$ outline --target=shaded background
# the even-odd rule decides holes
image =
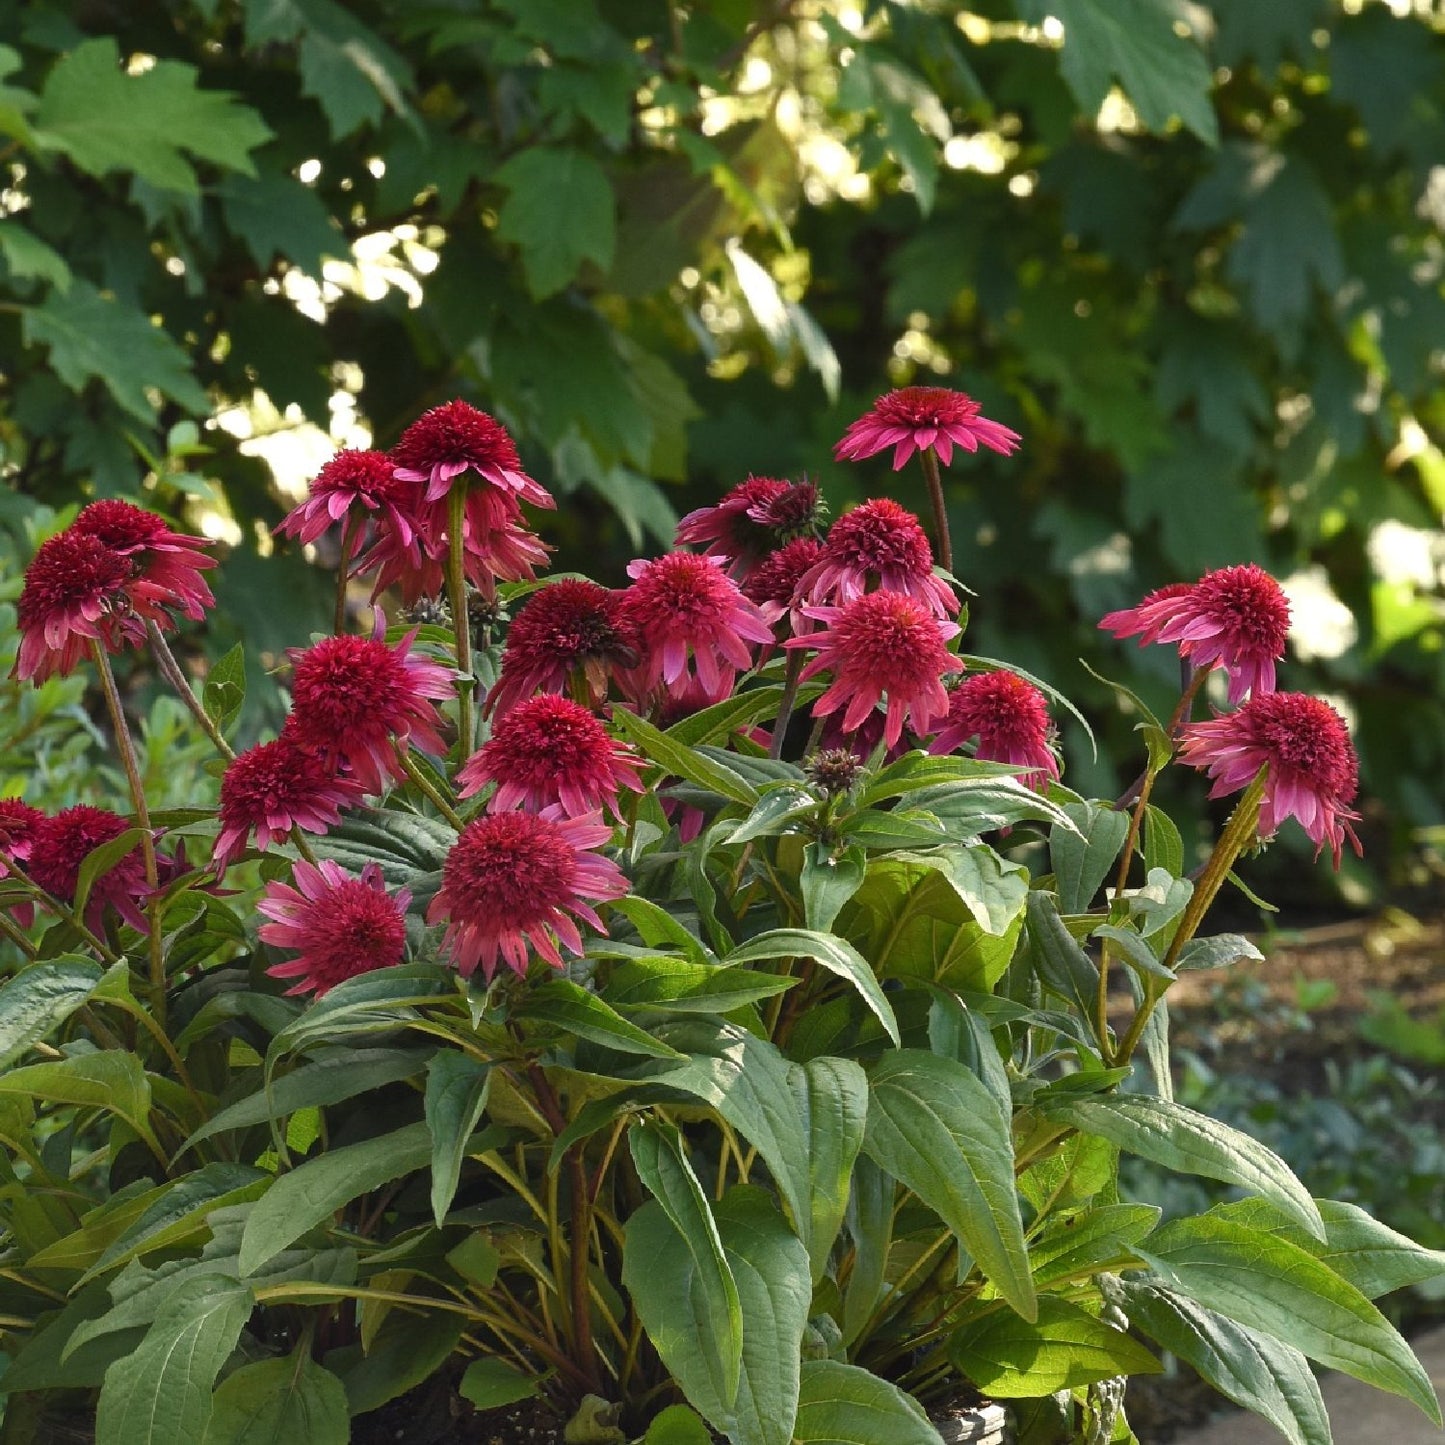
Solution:
[[[1349,713],[1362,752],[1369,860],[1334,879],[1289,832],[1265,861],[1276,889],[1359,902],[1430,885],[1444,812],[1445,712],[1441,224],[1445,217],[1445,41],[1439,7],[1402,0],[979,0],[978,4],[600,0],[454,0],[436,4],[274,0],[0,4],[0,469],[6,597],[52,512],[94,495],[130,495],[227,543],[217,612],[195,645],[215,656],[242,637],[259,665],[329,623],[328,560],[270,544],[269,529],[336,444],[389,445],[422,409],[460,394],[502,417],[561,509],[542,523],[558,562],[620,583],[629,557],[667,545],[675,518],[753,472],[820,479],[834,509],[883,490],[920,505],[917,475],[831,462],[831,444],[882,389],[915,382],[962,387],[1026,439],[1014,459],[960,457],[946,474],[959,576],[977,592],[967,646],[1042,674],[1079,702],[1102,737],[1097,762],[1080,731],[1065,730],[1071,785],[1107,796],[1137,771],[1137,740],[1080,657],[1168,709],[1177,687],[1172,649],[1139,650],[1096,633],[1096,618],[1156,585],[1244,559],[1269,566],[1295,599],[1296,643],[1281,686],[1325,692]]]

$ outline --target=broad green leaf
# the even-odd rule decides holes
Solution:
[[[758,935],[730,953],[723,961],[729,965],[739,965],[764,959],[808,957],[852,985],[878,1019],[890,1039],[896,1046],[900,1041],[897,1023],[890,1005],[869,964],[850,943],[834,934],[803,929],[783,928]]]
[[[1138,1251],[1152,1267],[1154,1281],[1234,1320],[1290,1344],[1314,1360],[1414,1402],[1437,1426],[1445,1423],[1428,1376],[1403,1339],[1361,1292],[1303,1249],[1284,1238],[1208,1215],[1180,1219],[1162,1227]]]
[[[640,1179],[657,1201],[634,1212],[627,1221],[623,1258],[623,1281],[661,1358],[692,1399],[691,1382],[722,1410],[731,1411],[738,1397],[742,1366],[743,1316],[738,1285],[727,1262],[714,1214],[681,1148],[678,1132],[669,1126],[639,1125],[629,1131],[629,1145]],[[680,1290],[677,1270],[658,1269],[659,1257],[671,1258],[686,1271],[688,1289]]]
[[[773,996],[796,985],[797,979],[765,974],[746,968],[725,968],[715,964],[698,964],[679,957],[655,956],[629,960],[618,965],[600,996],[618,1010],[653,1010],[664,1012],[727,1014],[740,1007]]]
[[[940,1217],[1011,1306],[1026,1319],[1033,1319],[1036,1307],[1014,1180],[1014,1162],[1010,1121],[991,1092],[972,1071],[950,1060],[913,1049],[884,1055],[872,1072],[864,1149],[879,1166],[899,1179]]]
[[[806,846],[799,882],[808,928],[825,932],[830,929],[843,905],[854,895],[864,880],[867,863],[866,849],[856,845],[836,853],[815,841]]]
[[[62,255],[28,229],[15,216],[8,216],[0,227],[0,253],[11,276],[48,282],[63,295],[69,288],[73,279],[71,269]],[[3,112],[3,99],[0,99],[0,112]]]
[[[431,1171],[431,1202],[435,1224],[441,1229],[456,1191],[466,1146],[485,1108],[491,1081],[491,1067],[459,1052],[440,1051],[428,1063],[424,1105],[426,1124],[432,1140]]]
[[[133,1327],[69,1348],[78,1328],[109,1313],[110,1300],[104,1287],[97,1282],[79,1291],[58,1312],[39,1316],[37,1325],[18,1345],[6,1369],[6,1393],[69,1389],[95,1390],[102,1384],[105,1372],[113,1362],[132,1354],[145,1335],[147,1325]]]
[[[787,784],[767,790],[727,841],[738,844],[757,838],[775,836],[780,833],[799,830],[803,823],[817,815],[823,805],[817,795],[800,786]]]
[[[1075,1305],[1053,1295],[1039,1299],[1037,1320],[1030,1322],[1007,1310],[997,1309],[962,1324],[949,1340],[949,1359],[982,1392],[998,1398],[1035,1398],[1066,1389],[1076,1389],[1114,1376],[1161,1372],[1162,1366],[1148,1350],[1121,1331]]]
[[[1227,967],[1243,961],[1263,961],[1264,955],[1255,945],[1241,935],[1223,934],[1204,938],[1194,938],[1184,945],[1175,963],[1175,969],[1179,972]]]
[[[469,1364],[457,1387],[459,1394],[480,1410],[490,1410],[533,1397],[538,1393],[538,1380],[522,1374],[511,1365],[493,1356],[474,1360]]]
[[[622,914],[632,923],[648,947],[670,946],[678,949],[696,965],[716,964],[716,958],[697,936],[672,915],[650,900],[638,895],[629,895],[610,903],[611,910]]]
[[[267,1076],[281,1057],[307,1046],[351,1034],[392,1031],[411,1019],[417,1006],[457,994],[456,975],[436,964],[413,963],[372,971],[339,983],[274,1036],[267,1053]]]
[[[1098,990],[1098,968],[1071,934],[1060,915],[1057,899],[1049,893],[1036,889],[1030,892],[1027,901],[1027,926],[1034,962],[1040,979],[1047,989],[1068,1001],[1079,1018],[1091,1027]]]
[[[255,1304],[249,1287],[221,1276],[190,1280],[171,1296],[136,1351],[107,1368],[96,1415],[96,1445],[193,1445],[204,1438],[212,1413],[212,1389],[216,1376],[231,1353]]]
[[[868,1080],[861,1066],[850,1060],[822,1057],[789,1066],[788,1079],[808,1139],[809,1199],[810,1224],[806,1234],[814,1283],[822,1279],[835,1241],[847,1211],[851,1177],[862,1143],[868,1107]]]
[[[1042,1290],[1071,1279],[1090,1277],[1105,1268],[1116,1271],[1135,1258],[1133,1248],[1157,1225],[1161,1212],[1158,1206],[1139,1204],[1106,1204],[1060,1218],[1030,1246],[1030,1259],[1036,1287]]]
[[[1177,1103],[1143,1096],[1116,1095],[1092,1098],[1052,1099],[1042,1106],[1048,1118],[1105,1139],[1126,1151],[1173,1170],[1228,1182],[1270,1200],[1313,1235],[1324,1239],[1326,1230],[1315,1202],[1282,1158],[1250,1136]]]
[[[1185,858],[1183,841],[1177,826],[1168,814],[1151,804],[1146,806],[1143,834],[1143,851],[1146,873],[1158,868],[1177,878],[1184,873]]]
[[[166,332],[154,326],[143,312],[100,292],[78,277],[64,295],[52,290],[40,305],[21,309],[21,323],[26,344],[48,347],[50,368],[71,391],[80,392],[93,377],[101,382],[128,416],[149,425],[157,414],[147,388],[160,392],[194,413],[208,413],[210,400],[193,375],[188,357]]]
[[[244,644],[238,643],[209,667],[201,697],[207,715],[223,733],[233,724],[244,703],[246,691],[245,654]]]
[[[111,1050],[75,1055],[0,1073],[0,1094],[11,1094],[31,1098],[38,1102],[98,1108],[116,1114],[146,1139],[152,1138],[148,1117],[151,1104],[150,1082],[138,1058],[129,1052]]]
[[[673,1405],[666,1408],[651,1420],[641,1445],[712,1445],[714,1437],[707,1426],[694,1410],[682,1405]]]
[[[920,1404],[896,1386],[859,1367],[830,1360],[804,1360],[801,1370],[799,1402],[793,1438],[797,1445],[942,1445],[941,1439]]]
[[[455,1352],[467,1320],[461,1315],[450,1311],[434,1310],[419,1315],[397,1311],[388,1314],[369,1351],[363,1351],[359,1343],[330,1351],[324,1358],[325,1367],[341,1379],[352,1416],[372,1411],[412,1389],[434,1374]]]
[[[205,162],[249,175],[256,174],[249,152],[273,136],[258,114],[225,92],[197,87],[198,71],[190,65],[162,58],[141,73],[128,73],[113,37],[84,40],[56,63],[46,82],[34,120],[35,140],[42,149],[63,151],[80,170],[99,177],[114,171],[130,172],[161,189],[196,194],[197,176],[181,150]]]
[[[865,1154],[861,1153],[855,1162],[846,1215],[847,1233],[853,1244],[852,1266],[845,1290],[842,1323],[845,1344],[852,1344],[867,1324],[884,1290],[893,1227],[896,1186],[893,1177],[882,1170]]]
[[[44,1040],[87,1001],[102,975],[101,966],[77,955],[67,955],[23,969],[0,988],[0,1068],[6,1068],[34,1044]]]
[[[211,1419],[202,1445],[348,1445],[351,1434],[346,1392],[337,1377],[311,1360],[309,1345],[304,1343],[291,1355],[244,1365],[226,1378],[215,1392]]]
[[[1112,943],[1114,956],[1121,959],[1142,976],[1147,975],[1172,983],[1177,976],[1173,970],[1165,966],[1142,936],[1132,928],[1104,924],[1096,929],[1094,936]]]
[[[647,1031],[627,1020],[599,996],[564,978],[553,978],[530,990],[518,1011],[519,1016],[556,1027],[614,1050],[656,1058],[678,1058],[678,1054]]]
[[[1070,914],[1087,912],[1100,887],[1112,871],[1129,830],[1129,814],[1094,803],[1066,804],[1062,809],[1074,825],[1071,829],[1057,826],[1050,831],[1049,850],[1054,869],[1061,913]]]
[[[1214,1207],[1209,1215],[1279,1235],[1310,1253],[1370,1299],[1400,1288],[1445,1276],[1445,1251],[1425,1248],[1370,1216],[1366,1211],[1351,1203],[1328,1200],[1317,1201],[1327,1236],[1323,1242],[1306,1232],[1273,1205],[1261,1199],[1248,1199]]]
[[[494,175],[492,179],[510,193],[499,211],[497,234],[501,239],[518,244],[530,292],[535,301],[557,293],[576,277],[584,259],[606,272],[614,255],[616,200],[607,174],[589,154],[571,147],[535,145],[519,149]]]
[[[188,1146],[221,1132],[268,1123],[307,1108],[323,1107],[360,1096],[370,1090],[419,1075],[433,1054],[433,1049],[342,1049],[323,1058],[316,1058],[272,1080],[269,1089],[251,1095],[216,1113],[186,1141]]]
[[[953,840],[971,841],[981,834],[1028,821],[1074,826],[1060,807],[1012,777],[994,776],[932,785],[913,792],[909,797],[909,809],[929,814],[940,822]]]
[[[758,790],[733,768],[718,762],[677,741],[639,716],[619,708],[614,714],[615,725],[653,762],[661,766],[666,773],[684,779],[732,801],[752,806],[759,801]]]
[[[882,768],[869,780],[858,802],[864,807],[923,788],[951,782],[1017,776],[1020,770],[1012,765],[982,760],[964,756],[937,756],[914,750]]]
[[[1126,1279],[1115,1286],[1132,1325],[1191,1366],[1224,1396],[1268,1421],[1293,1445],[1333,1445],[1330,1425],[1317,1381],[1304,1355],[1289,1344],[1249,1328],[1158,1285]]]

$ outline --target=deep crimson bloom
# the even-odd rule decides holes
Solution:
[[[350,515],[358,522],[373,518],[388,528],[402,548],[411,546],[420,524],[412,509],[417,497],[414,482],[395,476],[395,463],[387,453],[377,450],[341,449],[320,470],[310,484],[307,499],[290,512],[274,530],[279,534],[295,536],[304,544],[314,543],[332,526]],[[366,528],[357,525],[345,537],[344,566],[362,550]]]
[[[216,566],[216,561],[202,551],[211,544],[204,538],[173,532],[164,518],[119,499],[106,499],[84,506],[69,530],[74,533],[95,538],[110,550],[129,559],[135,572],[127,590],[131,607],[143,617],[165,626],[170,624],[169,607],[176,607],[191,620],[201,620],[215,599],[200,571]]]
[[[742,578],[763,555],[796,538],[815,533],[822,513],[818,488],[810,483],[792,483],[777,479],[751,475],[728,492],[717,505],[692,511],[680,520],[676,533],[676,545],[704,545],[704,553],[724,558],[732,575]]]
[[[490,782],[498,785],[487,806],[492,813],[520,808],[534,812],[559,806],[563,815],[573,817],[608,809],[616,814],[618,788],[643,791],[637,770],[642,760],[628,747],[610,737],[599,719],[588,709],[559,694],[539,694],[517,704],[498,720],[490,737],[458,773],[462,799],[474,795]]]
[[[1150,593],[1137,607],[1108,614],[1098,625],[1120,638],[1139,634],[1141,646],[1151,642],[1178,643],[1179,653],[1197,669],[1225,668],[1229,679],[1228,701],[1238,703],[1248,694],[1272,693],[1276,684],[1275,664],[1284,655],[1290,621],[1290,605],[1278,583],[1254,563],[1211,571],[1193,585],[1178,584]]]
[[[619,672],[619,680],[634,700],[643,701],[661,687],[672,696],[682,695],[695,679],[710,703],[719,701],[731,694],[738,671],[751,667],[753,659],[749,644],[773,641],[770,624],[758,606],[747,599],[724,571],[721,558],[676,552],[651,560],[635,560],[627,569],[634,582],[627,592],[628,608],[641,640],[642,655],[637,667]]]
[[[957,615],[961,603],[951,587],[933,573],[933,552],[917,517],[895,501],[885,496],[862,504],[835,520],[826,538],[821,559],[803,580],[803,587],[813,602],[844,604],[870,590],[881,588],[914,597],[938,617]]]
[[[215,844],[214,862],[219,875],[243,850],[253,829],[257,848],[263,850],[286,837],[294,825],[312,834],[323,834],[340,821],[340,808],[360,802],[363,791],[357,780],[337,773],[330,760],[300,748],[285,732],[279,739],[250,748],[230,762],[222,779],[219,806],[220,831]]]
[[[1020,780],[1041,791],[1059,777],[1058,761],[1049,745],[1052,728],[1044,695],[1035,685],[1005,669],[969,675],[951,694],[947,721],[927,750],[935,755],[957,752],[970,738],[978,737],[974,757],[1032,769]]]
[[[407,428],[391,453],[398,478],[426,484],[424,501],[433,504],[446,496],[455,477],[471,470],[491,486],[478,490],[497,525],[513,515],[516,501],[523,500],[544,508],[556,505],[549,493],[523,472],[516,446],[506,429],[490,415],[459,399],[431,408]]]
[[[442,721],[432,700],[450,699],[455,693],[454,671],[411,652],[414,630],[390,648],[382,639],[345,635],[325,638],[308,649],[291,649],[294,666],[292,685],[293,707],[285,729],[296,746],[346,764],[368,793],[383,792],[388,779],[403,780],[406,775],[397,753],[411,743],[434,755],[445,754],[446,746],[438,731]]]
[[[122,834],[134,824],[113,812],[79,804],[36,822],[30,835],[28,873],[34,883],[65,903],[74,901],[82,863],[90,852]],[[140,843],[95,880],[86,905],[85,923],[99,933],[106,904],[113,906],[126,923],[143,932],[148,925],[138,905],[149,895]]]
[[[611,670],[636,664],[639,653],[638,629],[629,612],[625,594],[587,580],[564,578],[536,591],[509,626],[503,652],[500,679],[487,698],[486,711],[501,715],[534,692],[563,693],[574,683],[586,691],[595,707],[605,699]]]
[[[818,648],[818,655],[802,670],[803,681],[824,671],[832,672],[832,683],[813,706],[815,716],[825,716],[846,705],[842,728],[845,734],[860,726],[886,694],[887,703],[884,739],[889,748],[898,742],[906,719],[917,734],[929,732],[934,718],[947,714],[950,701],[941,679],[962,667],[944,644],[961,630],[956,624],[935,617],[922,603],[899,592],[879,591],[864,594],[841,608],[812,607],[807,612],[827,625],[827,630],[784,643],[787,648]]]
[[[805,575],[823,557],[823,544],[815,538],[806,536],[794,539],[762,559],[741,583],[744,596],[757,604],[765,617],[776,627],[786,618],[788,632],[798,636],[812,629],[812,622],[801,611],[807,600],[801,584]]]
[[[0,881],[8,875],[7,861],[24,864],[29,858],[35,827],[46,818],[41,811],[14,797],[0,798]],[[34,920],[34,905],[26,900],[9,905],[9,910],[21,928],[28,928]]]
[[[144,643],[144,623],[132,608],[127,588],[136,573],[130,558],[108,548],[101,540],[69,530],[55,535],[43,542],[28,566],[16,611],[21,640],[11,675],[41,683],[53,674],[68,675],[98,639],[112,653]]]
[[[1237,711],[1184,726],[1179,749],[1183,760],[1206,771],[1215,780],[1209,796],[1220,797],[1244,789],[1264,766],[1268,768],[1259,818],[1260,836],[1270,837],[1286,817],[1295,816],[1320,851],[1328,842],[1336,869],[1340,865],[1343,842],[1347,837],[1358,856],[1362,849],[1351,825],[1360,815],[1351,808],[1357,792],[1358,762],[1344,720],[1327,702],[1307,694],[1271,692],[1254,694]]]
[[[563,966],[558,944],[579,955],[583,948],[576,918],[602,933],[606,931],[590,903],[622,896],[629,890],[627,880],[614,863],[591,850],[608,841],[612,831],[594,814],[573,820],[523,812],[488,814],[469,823],[451,849],[444,866],[442,886],[427,911],[427,923],[448,922],[443,944],[462,976],[469,977],[479,965],[487,982],[493,977],[500,957],[518,976],[525,975],[529,961],[528,945],[556,969]]]
[[[379,864],[366,863],[359,878],[347,874],[336,862],[324,858],[315,865],[300,859],[292,869],[296,887],[277,881],[269,882],[257,910],[272,920],[258,929],[259,938],[268,943],[297,951],[298,957],[267,969],[273,977],[298,979],[286,993],[322,995],[344,980],[401,962],[406,940],[405,913],[412,894],[404,888],[394,897],[387,892]]]
[[[894,447],[893,469],[898,471],[915,451],[934,450],[945,465],[950,463],[955,444],[972,453],[981,445],[1006,456],[1014,451],[1021,439],[1017,433],[980,415],[980,404],[963,392],[938,387],[907,387],[878,398],[872,410],[850,425],[842,440],[834,447],[836,459],[859,460]]]

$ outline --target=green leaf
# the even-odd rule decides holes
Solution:
[[[676,957],[654,956],[627,960],[615,968],[601,996],[615,1008],[690,1013],[730,1014],[734,1010],[775,995],[796,985],[799,980],[761,973],[755,970],[696,963]]]
[[[18,1068],[0,1074],[0,1093],[32,1098],[40,1102],[97,1108],[114,1113],[145,1139],[153,1139],[148,1118],[151,1102],[150,1082],[139,1059],[133,1053],[107,1050]]]
[[[835,1241],[847,1211],[852,1174],[862,1143],[868,1108],[868,1080],[861,1066],[850,1060],[822,1057],[789,1066],[788,1081],[808,1138],[809,1206],[810,1224],[806,1232],[814,1284],[822,1279]]]
[[[1061,913],[1071,914],[1087,911],[1100,887],[1113,868],[1129,830],[1128,813],[1094,803],[1065,804],[1063,811],[1073,823],[1073,828],[1054,827],[1050,833],[1049,850],[1054,869]]]
[[[942,1445],[941,1438],[918,1403],[898,1387],[861,1368],[831,1360],[805,1360],[801,1370],[799,1404],[793,1438],[797,1445]]]
[[[1268,1421],[1294,1445],[1332,1445],[1332,1434],[1319,1387],[1304,1355],[1288,1344],[1255,1331],[1156,1284],[1121,1279],[1115,1287],[1132,1324],[1189,1365],[1224,1396]]]
[[[246,695],[245,658],[245,644],[237,643],[210,667],[204,684],[202,700],[205,712],[223,734],[227,731],[240,713]]]
[[[651,900],[637,895],[628,895],[611,903],[611,909],[622,914],[629,920],[649,947],[659,947],[665,944],[677,948],[694,963],[700,965],[716,964],[716,958],[700,939],[676,918]]]
[[[369,972],[339,983],[274,1036],[267,1054],[268,1077],[281,1057],[322,1041],[330,1042],[349,1034],[392,1031],[413,1017],[417,1006],[456,994],[456,974],[433,963],[412,963]]]
[[[83,916],[95,883],[139,847],[142,829],[132,827],[94,848],[85,857],[78,870],[72,905],[75,912]]]
[[[760,799],[757,789],[735,770],[680,743],[636,714],[619,709],[614,714],[615,724],[637,745],[651,761],[662,766],[667,773],[697,784],[732,801],[752,806]]]
[[[934,785],[917,790],[909,798],[910,810],[932,814],[955,840],[973,841],[978,835],[1028,821],[1035,821],[1071,827],[1072,823],[1062,809],[1012,777],[994,776]]]
[[[56,959],[32,965],[17,974],[0,988],[0,1068],[6,1068],[33,1045],[45,1039],[87,1001],[102,975],[100,966],[77,955],[66,955]]]
[[[1098,968],[1071,934],[1060,915],[1058,902],[1053,894],[1037,889],[1029,893],[1027,901],[1027,920],[1029,939],[1038,976],[1046,988],[1071,1004],[1078,1017],[1092,1030],[1094,1010],[1098,989]]]
[[[713,1445],[713,1434],[696,1412],[683,1405],[670,1405],[663,1410],[650,1422],[641,1445]]]
[[[1263,961],[1264,955],[1252,942],[1238,934],[1223,934],[1205,938],[1194,938],[1182,948],[1175,964],[1176,972],[1227,967],[1243,961]]]
[[[203,1139],[231,1129],[242,1129],[278,1120],[301,1109],[323,1107],[360,1096],[370,1090],[421,1074],[434,1050],[428,1049],[344,1049],[314,1060],[272,1080],[269,1087],[217,1112],[185,1142],[187,1148]]]
[[[432,1140],[431,1171],[431,1203],[436,1226],[442,1227],[456,1191],[466,1146],[486,1106],[491,1080],[491,1066],[462,1053],[443,1050],[434,1055],[428,1065],[424,1105],[426,1124]]]
[[[817,842],[809,842],[804,851],[804,861],[799,876],[799,887],[803,900],[807,925],[811,929],[825,932],[831,928],[841,908],[857,891],[864,881],[867,864],[866,850],[858,844],[836,853]]]
[[[680,1057],[676,1051],[621,1015],[599,996],[564,978],[553,978],[530,990],[518,1012],[519,1016],[553,1026],[620,1052],[664,1059]]]
[[[603,272],[611,266],[615,248],[615,196],[605,171],[588,154],[575,148],[533,145],[516,152],[492,178],[510,193],[499,211],[497,234],[501,239],[517,243],[521,247],[523,267],[531,296],[538,301],[557,292],[574,279],[584,260],[592,260]]]
[[[789,783],[766,791],[747,817],[738,826],[727,841],[732,844],[739,844],[756,838],[775,836],[781,833],[801,830],[801,824],[819,814],[822,804],[817,796],[805,788]]]
[[[454,1355],[467,1320],[455,1312],[436,1310],[420,1315],[395,1310],[387,1315],[368,1352],[358,1344],[331,1350],[325,1357],[325,1365],[341,1379],[352,1416],[373,1411],[428,1379]]]
[[[244,1365],[226,1378],[215,1392],[212,1417],[202,1445],[348,1445],[351,1435],[346,1392],[337,1377],[311,1360],[309,1345],[304,1341],[292,1355]]]
[[[864,1149],[877,1164],[900,1180],[940,1217],[1011,1306],[1023,1317],[1033,1319],[1036,1306],[1014,1180],[1014,1161],[1010,1120],[998,1101],[974,1073],[954,1061],[916,1050],[902,1050],[884,1055],[873,1070]]]
[[[209,414],[210,400],[193,375],[190,358],[165,331],[153,325],[142,311],[101,293],[78,277],[65,295],[53,290],[38,307],[21,308],[21,323],[26,344],[48,347],[52,371],[71,391],[80,392],[91,378],[99,379],[126,414],[148,425],[155,419],[156,411],[146,388],[156,389],[193,413]]]
[[[1054,1098],[1041,1105],[1048,1118],[1108,1140],[1119,1148],[1167,1168],[1228,1182],[1270,1200],[1317,1238],[1325,1238],[1325,1228],[1315,1201],[1282,1159],[1260,1142],[1216,1120],[1170,1101],[1142,1096],[1116,1095],[1090,1098]]]
[[[1052,1295],[1039,1299],[1037,1320],[1030,1322],[1007,1310],[998,1309],[960,1325],[949,1341],[949,1358],[956,1368],[987,1395],[999,1398],[1036,1398],[1066,1389],[1073,1390],[1114,1376],[1161,1372],[1162,1366],[1148,1350],[1124,1333],[1075,1305]]]
[[[48,282],[63,294],[70,288],[73,278],[69,265],[61,255],[12,216],[8,216],[0,226],[0,253],[10,274],[14,277]]]
[[[738,1285],[728,1265],[716,1222],[703,1191],[685,1157],[675,1127],[654,1124],[636,1126],[629,1131],[629,1146],[640,1178],[657,1201],[634,1212],[626,1224],[622,1279],[661,1358],[692,1400],[691,1382],[722,1410],[731,1411],[738,1397],[742,1365],[743,1317]],[[657,1268],[660,1256],[676,1261],[672,1271]],[[676,1263],[685,1268],[687,1289],[680,1289]]]
[[[1363,1294],[1303,1249],[1278,1236],[1208,1215],[1174,1221],[1151,1236],[1139,1253],[1151,1265],[1158,1283],[1234,1320],[1290,1344],[1314,1360],[1414,1402],[1437,1426],[1442,1424],[1441,1410],[1428,1376],[1403,1339]]]
[[[850,943],[836,935],[809,930],[785,928],[772,930],[753,938],[728,955],[724,961],[727,965],[739,965],[764,959],[809,957],[854,987],[877,1018],[895,1046],[900,1042],[898,1026],[891,1007],[869,964]]]
[[[1168,814],[1151,804],[1146,806],[1144,825],[1143,850],[1146,873],[1159,869],[1176,878],[1182,876],[1185,864],[1184,845],[1178,828]]]
[[[1161,1213],[1157,1206],[1140,1204],[1107,1204],[1058,1218],[1031,1246],[1030,1257],[1036,1287],[1041,1290],[1077,1278],[1088,1278],[1104,1269],[1117,1270],[1135,1258],[1133,1247],[1142,1241],[1157,1224]]]
[[[232,1352],[255,1303],[250,1289],[234,1280],[211,1276],[188,1281],[171,1296],[137,1349],[107,1368],[96,1415],[96,1445],[192,1445],[204,1438],[212,1413],[212,1388],[218,1372]]]
[[[220,167],[255,175],[248,152],[272,137],[272,132],[256,112],[224,92],[197,88],[198,71],[192,66],[163,58],[139,74],[128,74],[114,37],[85,40],[57,62],[48,77],[34,121],[36,143],[43,149],[63,151],[80,170],[99,176],[115,171],[129,171],[158,188],[194,195],[198,192],[196,173],[181,151]]]
[[[1213,81],[1208,61],[1194,39],[1175,33],[1169,8],[1156,0],[1029,0],[1018,7],[1025,18],[1039,24],[1047,13],[1055,15],[1065,28],[1061,70],[1082,111],[1094,116],[1117,78],[1147,129],[1162,133],[1174,116],[1209,146],[1218,143],[1218,126],[1210,98]]]
[[[480,1410],[489,1410],[534,1397],[539,1392],[537,1379],[522,1374],[499,1358],[490,1357],[475,1360],[469,1364],[458,1385],[458,1393]]]

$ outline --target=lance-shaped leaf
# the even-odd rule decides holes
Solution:
[[[859,1367],[830,1360],[803,1361],[798,1413],[794,1431],[795,1445],[943,1445],[940,1436],[917,1401],[896,1386]]]
[[[459,1052],[443,1051],[433,1057],[428,1067],[424,1104],[426,1124],[432,1139],[430,1199],[437,1228],[442,1226],[456,1191],[466,1146],[485,1108],[491,1081],[491,1066]]]
[[[851,1060],[821,1057],[788,1068],[789,1083],[808,1138],[809,1200],[810,1223],[807,1232],[813,1281],[820,1281],[847,1210],[851,1177],[862,1143],[868,1108],[868,1080],[861,1066]]]
[[[101,966],[78,955],[67,955],[26,968],[0,987],[0,1068],[7,1067],[34,1044],[40,1042],[84,1004],[102,977]]]

